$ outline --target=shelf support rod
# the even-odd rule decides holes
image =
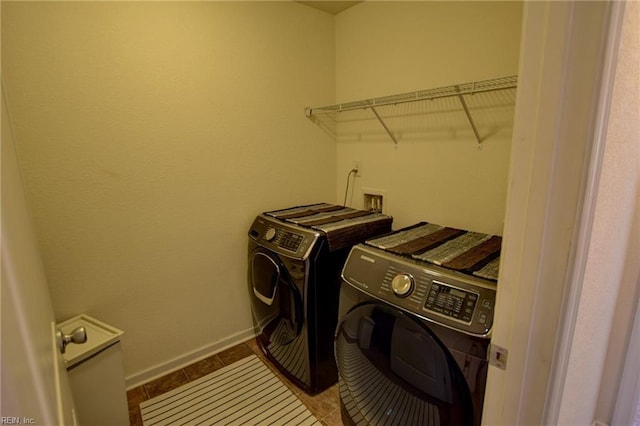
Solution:
[[[459,94],[458,97],[460,101],[464,111],[466,115],[470,125],[476,138],[478,144],[479,146],[482,142],[477,129],[470,113],[467,105],[465,100],[464,99],[462,94]]]
[[[368,107],[372,110],[378,120],[394,143],[397,147],[398,142],[397,140],[391,132],[378,113],[374,106],[372,106]]]

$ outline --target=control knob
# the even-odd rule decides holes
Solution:
[[[391,287],[395,295],[399,297],[406,297],[412,292],[414,285],[414,280],[412,276],[408,274],[399,274],[393,278],[391,283]]]
[[[276,230],[273,228],[268,228],[264,236],[264,239],[267,241],[271,241],[275,238],[276,234]]]

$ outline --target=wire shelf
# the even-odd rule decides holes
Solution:
[[[399,143],[396,138],[378,112],[377,108],[413,102],[433,100],[454,97],[458,97],[459,106],[464,112],[479,145],[482,141],[467,102],[467,96],[476,94],[502,90],[513,89],[517,87],[517,76],[506,77],[460,84],[437,88],[380,97],[320,107],[305,107],[305,113],[307,117],[312,118],[327,114],[331,115],[349,111],[370,109],[394,143]]]

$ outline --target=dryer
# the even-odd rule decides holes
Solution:
[[[248,254],[248,283],[253,319],[256,330],[258,345],[272,363],[290,380],[306,392],[313,394],[325,389],[337,381],[337,370],[333,353],[333,338],[338,316],[338,306],[341,271],[349,251],[354,244],[390,231],[392,218],[385,215],[323,203],[266,212],[256,217],[249,231]]]
[[[335,336],[335,354],[339,371],[339,390],[343,423],[361,425],[480,425],[488,365],[487,358],[495,300],[497,271],[501,242],[500,237],[460,230],[427,223],[420,223],[391,234],[356,245],[351,251],[343,269],[339,308],[340,317]]]

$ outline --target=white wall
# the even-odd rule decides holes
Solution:
[[[633,395],[618,395],[617,390],[620,382],[633,319],[638,305],[640,269],[640,149],[640,89],[638,82],[640,67],[640,39],[638,32],[640,21],[640,3],[628,2],[625,6],[622,28],[614,71],[612,96],[610,113],[601,162],[602,166],[597,187],[593,224],[589,237],[587,259],[575,324],[575,333],[572,337],[568,365],[559,414],[559,424],[587,424],[595,418],[611,424],[615,402]]]
[[[2,61],[9,108],[14,124],[16,143],[58,321],[84,312],[124,330],[123,346],[126,375],[143,379],[145,371],[192,353],[225,344],[250,333],[252,326],[246,287],[246,231],[257,212],[302,203],[335,200],[335,143],[302,115],[305,104],[334,102],[334,25],[332,16],[292,2],[2,2]]]
[[[394,217],[394,229],[423,221],[502,235],[510,147],[513,110],[499,105],[514,104],[515,91],[500,93],[469,100],[476,108],[479,131],[484,140],[480,150],[456,98],[437,102],[441,108],[455,112],[439,114],[419,114],[421,107],[416,104],[406,104],[393,109],[380,108],[380,114],[397,115],[387,123],[398,139],[397,149],[371,113],[341,113],[339,120],[356,120],[356,123],[338,123],[337,199],[342,200],[345,192],[346,176],[356,160],[361,162],[361,177],[356,178],[348,203],[355,207],[362,207],[362,187],[385,191],[386,211]],[[336,16],[336,94],[338,102],[346,102],[513,75],[517,75],[522,7],[521,2],[364,2]],[[488,110],[478,110],[475,99],[493,106]]]

